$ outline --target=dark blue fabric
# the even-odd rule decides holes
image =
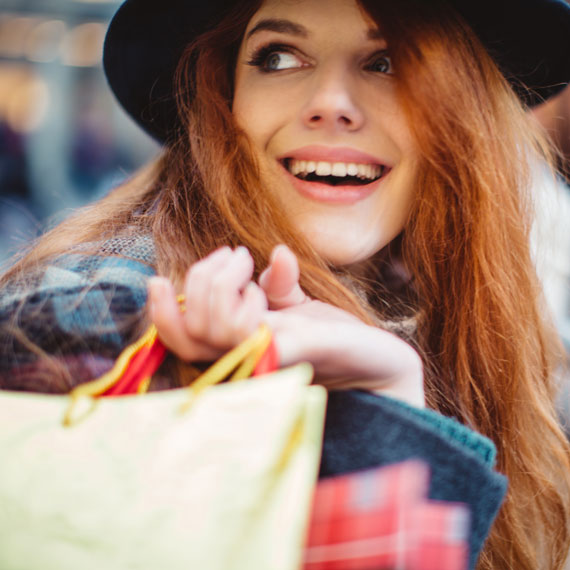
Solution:
[[[440,415],[430,411],[414,411],[391,399],[359,391],[337,391],[329,394],[320,478],[398,462],[413,458],[421,459],[429,465],[431,470],[431,483],[429,497],[433,499],[466,503],[471,511],[471,527],[469,540],[470,554],[469,567],[474,568],[479,554],[506,492],[507,479],[492,469],[492,454],[486,453],[485,448],[494,448],[490,441],[455,421],[447,418],[448,425],[433,420]]]

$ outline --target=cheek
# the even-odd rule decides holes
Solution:
[[[417,153],[415,140],[406,116],[401,106],[396,98],[394,96],[383,99],[380,105],[376,101],[374,110],[375,122],[375,127],[377,131],[384,134],[390,141],[391,147],[395,149],[398,156],[398,160],[406,160],[415,157]]]
[[[408,121],[401,106],[394,100],[392,113],[386,117],[388,122],[386,127],[396,147],[398,148],[403,161],[408,162],[415,162],[418,154],[417,145]]]
[[[264,78],[252,77],[251,73],[242,73],[236,80],[232,111],[237,124],[249,137],[254,146],[259,150],[265,150],[271,144],[278,145],[291,144],[289,140],[291,129],[294,129],[299,117],[299,102],[304,98],[298,87],[293,88],[285,82],[278,82],[273,78],[271,82]]]
[[[400,233],[403,229],[410,215],[418,191],[417,178],[417,163],[414,157],[410,157],[402,162],[398,172],[394,172],[397,176],[394,181],[394,192],[389,203],[387,219],[392,222],[392,231],[396,234]]]
[[[272,106],[267,102],[267,98],[253,97],[244,98],[244,97],[234,99],[233,115],[238,126],[245,132],[253,146],[254,149],[258,152],[265,150],[270,142],[274,133],[278,128],[278,121]]]
[[[259,142],[265,135],[265,133],[270,132],[274,114],[272,111],[272,103],[273,99],[251,74],[242,72],[237,74],[232,110],[235,120],[239,127],[244,130],[254,144],[257,146]]]
[[[234,98],[232,112],[237,125],[253,140],[257,139],[256,134],[259,130],[259,126],[261,122],[259,116],[263,115],[263,111],[253,98],[248,95],[247,91],[241,89],[236,91]]]

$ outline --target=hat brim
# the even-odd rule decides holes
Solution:
[[[172,84],[175,68],[185,46],[194,38],[216,23],[224,13],[236,4],[230,0],[163,0],[158,4],[153,0],[126,0],[117,11],[109,27],[104,44],[103,65],[110,87],[125,110],[146,132],[161,142],[167,142],[177,121],[172,92]],[[563,89],[570,79],[570,6],[563,0],[449,0],[478,36],[524,103],[530,106],[536,105]]]

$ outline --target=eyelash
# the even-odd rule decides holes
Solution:
[[[253,54],[247,64],[254,67],[258,67],[261,72],[266,73],[273,73],[281,70],[276,70],[265,68],[264,66],[269,56],[275,53],[286,53],[295,55],[296,50],[290,46],[285,44],[271,43],[257,49]],[[389,61],[389,71],[381,72],[389,75],[393,73],[391,59],[387,50],[384,49],[374,53],[369,60],[369,63],[366,64],[365,69],[370,68],[379,58],[383,57]]]
[[[256,50],[247,64],[259,68],[262,73],[271,73],[277,70],[266,69],[264,66],[269,56],[275,53],[283,53],[294,54],[295,50],[290,46],[282,44],[272,43],[261,47]]]
[[[388,50],[381,50],[373,54],[373,56],[369,59],[369,63],[366,64],[366,68],[369,68],[376,62],[381,58],[388,60],[389,64],[389,70],[382,72],[387,75],[391,75],[393,73],[392,64],[391,58],[390,58]]]

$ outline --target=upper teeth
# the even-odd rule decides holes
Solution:
[[[341,177],[350,176],[368,179],[375,179],[380,177],[384,167],[379,165],[350,163],[336,162],[334,163],[322,161],[310,161],[291,159],[288,162],[288,170],[294,175],[306,175],[314,172],[319,176],[330,176]]]

